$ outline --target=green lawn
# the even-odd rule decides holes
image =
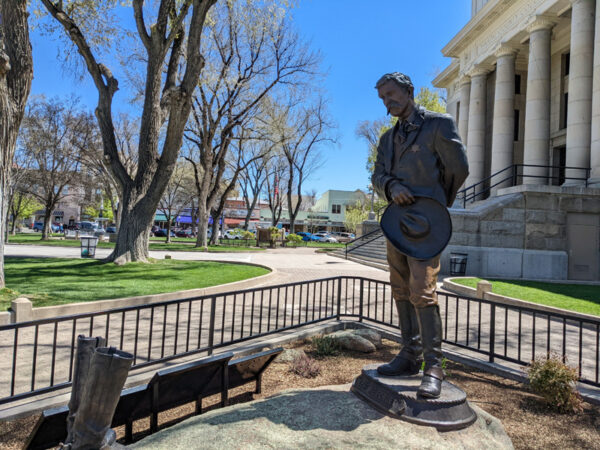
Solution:
[[[78,302],[161,293],[212,286],[246,279],[269,273],[267,269],[254,266],[227,263],[171,260],[155,260],[149,263],[132,263],[121,266],[96,260],[47,258],[5,258],[6,289],[0,291],[0,310],[6,310],[10,305],[10,301],[20,295],[24,295],[31,299],[36,307]]]
[[[600,286],[594,285],[568,284],[549,283],[532,281],[512,280],[504,280],[488,279],[492,284],[492,289],[493,293],[541,304],[578,312],[600,316]],[[452,279],[453,282],[470,287],[476,288],[477,284],[482,279],[473,277],[474,278],[459,278]]]
[[[60,234],[53,234],[51,240],[41,241],[41,234],[37,233],[23,233],[13,236],[9,236],[9,243],[14,244],[22,244],[52,246],[73,247],[80,247],[80,241],[72,239],[59,239],[64,235]],[[171,238],[175,241],[170,244],[164,244],[164,238],[151,238],[149,245],[149,249],[159,251],[204,251],[204,248],[194,248],[195,240],[187,238]],[[208,252],[227,252],[256,251],[261,249],[254,247],[245,247],[220,245],[218,246],[208,246]],[[115,243],[105,242],[98,242],[98,248],[114,248]]]

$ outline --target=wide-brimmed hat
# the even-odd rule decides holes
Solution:
[[[385,236],[395,248],[405,255],[418,259],[428,259],[440,254],[449,242],[452,232],[452,224],[450,216],[446,207],[437,201],[426,197],[415,197],[415,203],[408,205],[399,205],[395,203],[390,203],[383,214],[381,221],[381,227]]]

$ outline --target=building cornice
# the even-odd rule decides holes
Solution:
[[[451,63],[439,74],[436,76],[432,82],[433,86],[440,88],[446,87],[453,82],[458,74],[460,66],[459,60],[453,59]]]

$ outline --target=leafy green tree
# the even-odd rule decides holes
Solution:
[[[15,234],[16,225],[20,219],[26,218],[33,215],[38,210],[42,209],[43,205],[26,193],[18,192],[14,196],[10,208],[10,214],[12,217],[11,234]]]
[[[419,91],[415,96],[415,102],[423,107],[428,110],[440,113],[446,113],[446,103],[440,95],[439,91],[430,89],[426,87],[421,87]]]
[[[369,210],[365,204],[361,201],[357,201],[354,205],[348,205],[345,212],[345,216],[344,225],[346,229],[350,232],[355,233],[357,226],[367,219]]]

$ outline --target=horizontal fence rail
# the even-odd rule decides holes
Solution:
[[[134,369],[200,353],[211,354],[218,348],[289,329],[328,320],[352,319],[398,329],[399,323],[389,283],[365,278],[343,276],[243,290],[172,301],[0,326],[0,404],[68,387],[73,377],[73,363],[77,334],[106,337],[108,344],[134,354]],[[533,359],[552,354],[559,354],[572,365],[577,365],[581,382],[599,387],[600,319],[583,319],[575,315],[551,313],[530,308],[496,304],[490,301],[439,292],[444,342],[485,355],[491,361],[500,360],[526,365]]]

